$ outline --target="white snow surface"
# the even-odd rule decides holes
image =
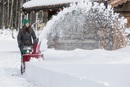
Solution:
[[[40,6],[45,6],[50,5],[61,4],[74,2],[81,1],[83,0],[32,0],[30,1],[29,1],[23,4],[23,7],[26,8]]]
[[[102,49],[90,50],[84,50],[78,49],[71,51],[65,51],[59,50],[57,51],[53,49],[48,49],[43,51],[44,57],[44,61],[40,59],[38,60],[34,59],[29,62],[26,63],[26,71],[24,75],[20,75],[20,63],[21,59],[19,50],[17,46],[17,42],[15,37],[15,39],[9,38],[10,36],[9,30],[3,30],[5,31],[0,31],[4,36],[1,35],[0,40],[0,87],[129,87],[130,85],[130,56],[129,54],[130,50],[130,46],[117,50],[113,51],[107,51]],[[17,35],[17,32],[14,33]],[[8,34],[4,34],[8,32]]]

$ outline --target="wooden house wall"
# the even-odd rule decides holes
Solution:
[[[123,15],[123,16],[127,18],[128,23],[128,27],[130,27],[130,1],[127,1],[127,2],[117,6],[117,7],[114,8],[114,11],[119,13]]]

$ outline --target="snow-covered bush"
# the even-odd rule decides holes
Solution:
[[[70,50],[78,48],[85,49],[94,49],[103,48],[107,50],[113,50],[126,46],[126,42],[124,34],[125,28],[125,24],[127,23],[126,19],[119,14],[113,12],[115,11],[109,5],[107,9],[106,9],[103,3],[100,4],[95,2],[91,2],[86,0],[81,2],[71,4],[70,7],[62,9],[64,10],[60,12],[59,12],[57,16],[55,16],[48,22],[46,27],[44,28],[46,32],[48,41],[48,45],[49,47],[53,47],[57,49]]]

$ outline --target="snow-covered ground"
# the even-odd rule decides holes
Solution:
[[[20,74],[20,54],[17,45],[16,37],[15,39],[9,38],[7,37],[11,34],[6,34],[6,37],[4,34],[11,31],[5,29],[0,38],[0,87],[88,87],[129,87],[130,85],[130,57],[129,53],[130,51],[130,47],[128,46],[125,48],[120,49],[115,51],[107,51],[102,49],[90,50],[85,50],[77,49],[73,51],[63,51],[59,50],[57,51],[53,49],[48,49],[42,52],[44,55],[44,61],[42,60],[33,60],[27,63],[27,66],[25,74],[23,75]],[[5,38],[1,37],[4,35]],[[15,34],[17,35],[17,31]]]

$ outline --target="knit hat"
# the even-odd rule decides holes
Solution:
[[[23,25],[27,24],[28,22],[29,24],[29,20],[25,19],[23,21]]]

